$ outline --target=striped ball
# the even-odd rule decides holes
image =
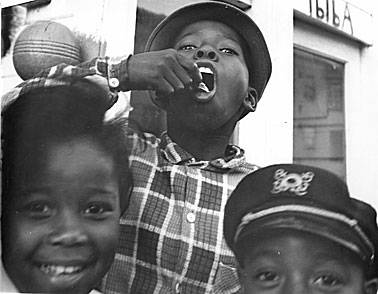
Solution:
[[[25,80],[30,78],[43,69],[62,63],[75,65],[81,62],[80,50],[80,46],[78,41],[72,32],[65,26],[59,23],[48,21],[39,21],[25,28],[16,39],[13,52],[13,62],[17,73],[21,78]]]

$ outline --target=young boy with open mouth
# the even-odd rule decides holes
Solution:
[[[256,166],[246,163],[243,149],[229,143],[237,122],[248,113],[255,110],[271,74],[271,62],[268,50],[262,33],[250,17],[233,6],[217,2],[205,2],[186,6],[174,12],[161,22],[152,33],[146,45],[146,52],[134,55],[119,63],[113,64],[111,59],[106,62],[97,59],[98,64],[105,63],[103,72],[107,75],[110,87],[119,90],[149,90],[153,101],[167,111],[167,131],[158,138],[151,134],[140,135],[136,133],[130,135],[134,147],[144,144],[145,148],[133,148],[130,160],[134,181],[134,187],[130,202],[130,209],[121,218],[121,239],[114,262],[104,281],[104,292],[120,293],[237,293],[240,287],[235,267],[235,258],[224,242],[222,226],[224,207],[229,195],[238,182],[247,174],[256,170]]]

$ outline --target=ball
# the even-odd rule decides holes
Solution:
[[[15,42],[13,53],[13,61],[16,72],[23,80],[29,79],[42,70],[61,63],[75,65],[81,62],[80,45],[74,34],[65,25],[51,21],[39,21],[28,26],[20,33]]]

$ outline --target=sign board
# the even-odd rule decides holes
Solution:
[[[347,1],[341,0],[294,0],[294,9],[314,19],[327,25],[340,32],[345,33],[353,38],[370,45],[372,44],[372,32],[373,34],[372,25],[373,21],[371,13]]]

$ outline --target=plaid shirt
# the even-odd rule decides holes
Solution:
[[[129,136],[133,145],[130,163],[134,179],[134,187],[128,210],[120,219],[121,229],[120,244],[116,254],[114,263],[104,280],[103,289],[106,293],[130,293],[135,294],[166,293],[237,293],[240,287],[236,271],[236,262],[232,253],[228,248],[223,237],[223,219],[224,207],[230,194],[239,181],[247,174],[257,169],[257,167],[246,163],[242,149],[232,145],[228,146],[225,157],[211,161],[197,161],[187,152],[175,143],[165,134],[159,139],[150,134],[139,135],[135,133]]]
[[[165,134],[160,140],[148,133],[143,136],[131,134],[130,139],[134,147],[130,159],[134,182],[133,194],[130,200],[129,210],[120,219],[121,228],[120,245],[113,264],[108,274],[104,279],[104,288],[106,293],[129,293],[133,294],[168,293],[236,293],[240,288],[235,267],[235,260],[232,253],[227,247],[223,238],[223,216],[225,204],[230,193],[243,177],[258,168],[246,163],[242,149],[231,145],[227,148],[225,157],[210,161],[197,161],[188,153],[173,142]],[[55,86],[72,84],[79,78],[92,78],[94,82],[100,82],[97,76],[107,77],[108,85],[112,90],[127,89],[127,75],[124,74],[127,58],[112,60],[105,58],[97,58],[78,67],[62,64],[42,71],[35,77],[20,84],[2,97],[2,112],[22,94],[40,87],[46,88]],[[109,108],[116,100],[117,94],[109,91]]]

